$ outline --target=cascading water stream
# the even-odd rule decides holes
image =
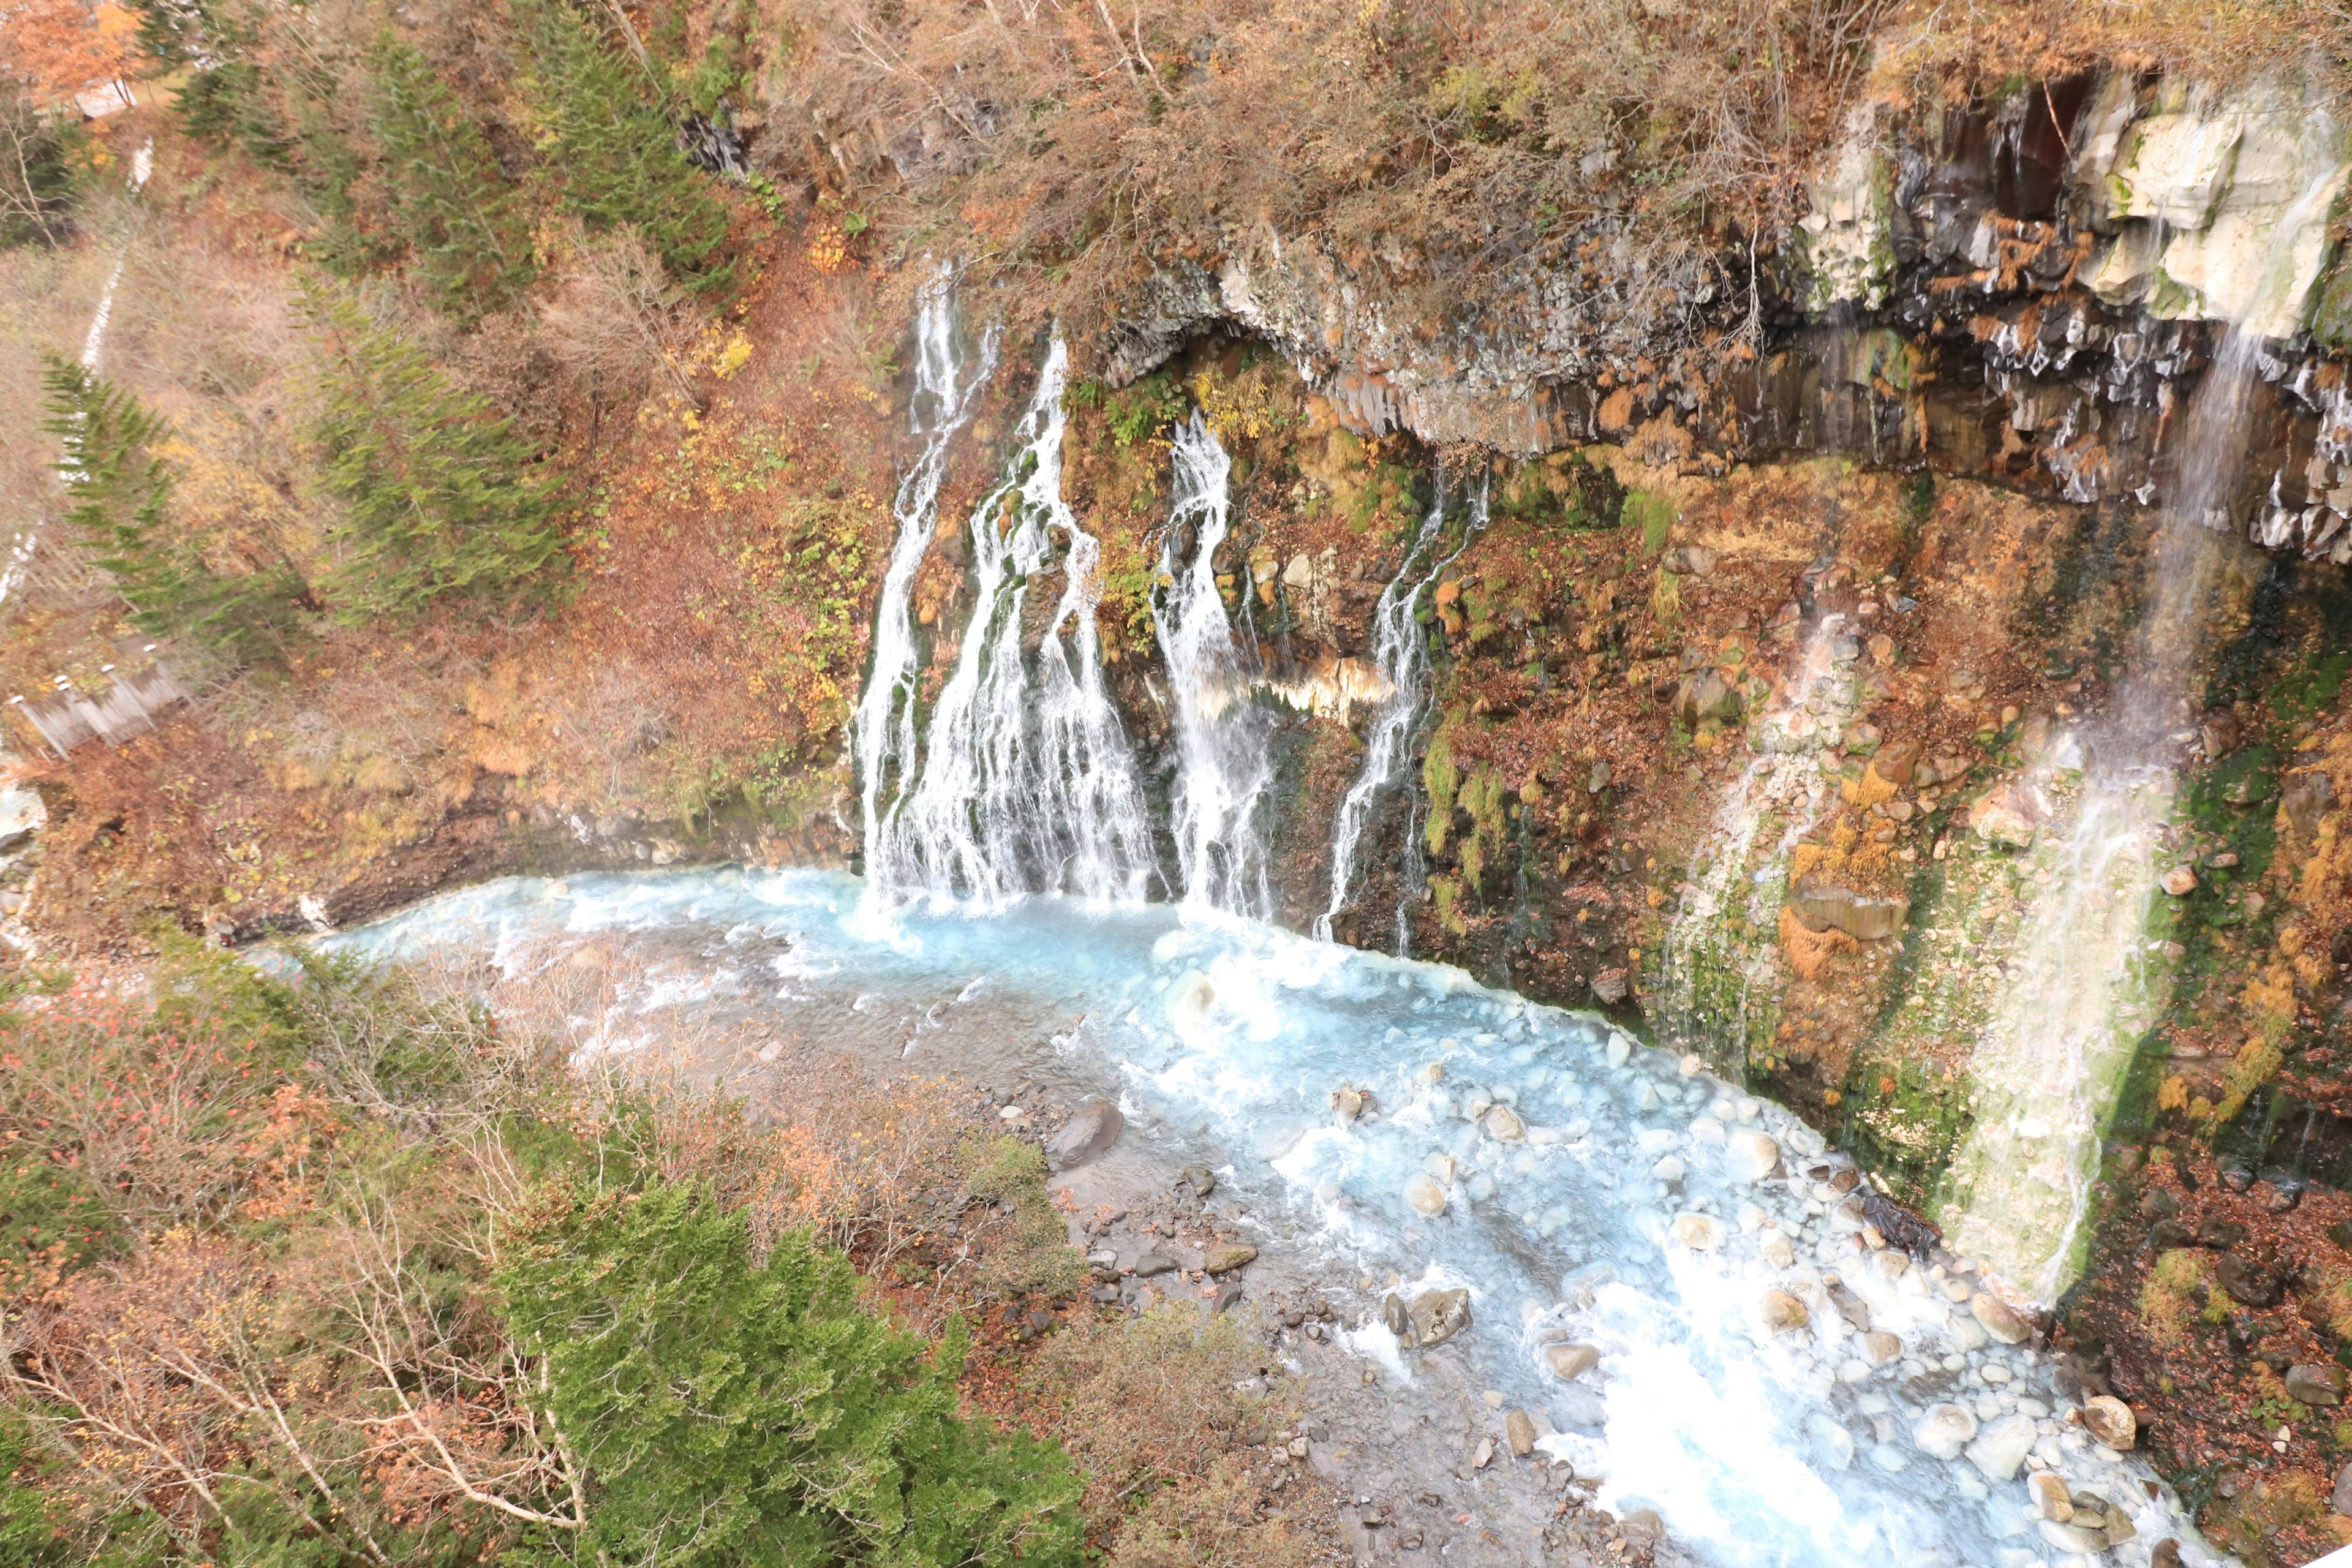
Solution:
[[[1358,847],[1375,805],[1409,755],[1409,742],[1425,700],[1429,673],[1427,633],[1420,619],[1423,601],[1441,574],[1482,530],[1487,516],[1487,489],[1483,480],[1471,499],[1470,512],[1461,541],[1453,551],[1439,556],[1444,531],[1446,495],[1442,473],[1438,476],[1431,508],[1398,570],[1381,595],[1372,617],[1377,681],[1387,691],[1368,730],[1362,765],[1339,807],[1332,832],[1330,891],[1328,908],[1314,921],[1313,932],[1319,940],[1333,941],[1334,921],[1349,902]],[[1407,943],[1406,911],[1399,910],[1396,948],[1402,957]]]
[[[1142,900],[1156,870],[1143,799],[1123,730],[1105,684],[1095,616],[1099,595],[1099,542],[1088,533],[1061,494],[1067,346],[1055,337],[1034,395],[1014,434],[1019,444],[1004,481],[981,502],[971,519],[972,607],[954,668],[928,723],[921,770],[912,793],[883,829],[896,839],[882,863],[899,879],[882,892],[997,906],[1029,892],[1070,894],[1103,903]],[[1032,656],[1025,651],[1030,582],[1054,568],[1056,538],[1064,588]]]
[[[910,425],[923,445],[915,464],[901,480],[892,506],[898,531],[877,605],[872,635],[873,660],[868,680],[853,719],[852,741],[859,773],[868,889],[877,896],[918,879],[908,844],[895,821],[895,802],[885,807],[891,792],[904,789],[918,753],[916,679],[920,668],[909,605],[913,581],[935,534],[938,497],[952,441],[971,417],[978,395],[995,369],[997,333],[993,326],[984,334],[975,361],[968,368],[959,350],[951,272],[944,268],[920,296],[916,324],[915,389],[910,403]]]
[[[2262,323],[2274,319],[2280,269],[2292,266],[2292,245],[2274,247],[2264,284],[2229,330],[2189,405],[2171,493],[2158,521],[2133,669],[2118,691],[2115,714],[2084,748],[2088,762],[2070,825],[2045,865],[2048,889],[2030,913],[2011,963],[2011,978],[1972,1058],[1972,1128],[1954,1160],[1941,1206],[1956,1247],[1982,1259],[2042,1301],[2054,1300],[2079,1270],[2103,1131],[2139,1041],[2161,1010],[2169,974],[2147,930],[2158,884],[2157,852],[2178,792],[2171,735],[2186,720],[2221,535],[2238,479],[2263,340]],[[2279,235],[2293,237],[2337,183],[2333,164],[2281,219]]]
[[[1160,565],[1168,585],[1153,598],[1152,614],[1177,716],[1177,769],[1171,812],[1185,906],[1265,919],[1273,914],[1265,820],[1272,782],[1271,717],[1251,696],[1248,667],[1230,624],[1213,559],[1230,527],[1230,458],[1198,411],[1177,430],[1171,449],[1173,501]]]

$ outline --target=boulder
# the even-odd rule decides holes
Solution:
[[[1944,1403],[1930,1408],[1914,1428],[1914,1440],[1921,1450],[1939,1459],[1955,1460],[1979,1434],[1979,1420],[1968,1407],[1956,1403]]]
[[[1442,1213],[1448,1205],[1445,1191],[1437,1180],[1426,1173],[1416,1173],[1406,1183],[1403,1194],[1410,1207],[1423,1216],[1434,1216]]]
[[[1674,707],[1675,718],[1685,729],[1696,730],[1705,723],[1728,724],[1738,721],[1742,711],[1742,700],[1738,689],[1712,669],[1700,671],[1683,679],[1676,691]]]
[[[2216,1279],[2229,1297],[2243,1305],[2259,1308],[2266,1308],[2276,1304],[2283,1292],[2283,1282],[2276,1271],[2256,1261],[2242,1258],[2233,1253],[2224,1253],[2216,1263]]]
[[[1469,1292],[1464,1289],[1423,1292],[1414,1297],[1408,1308],[1408,1319],[1415,1344],[1425,1349],[1446,1342],[1471,1325],[1472,1318]]]
[[[1915,778],[1921,748],[1917,741],[1899,740],[1883,744],[1873,755],[1867,771],[1877,775],[1885,784],[1898,789],[1909,786]]]
[[[1630,972],[1621,967],[1603,970],[1593,975],[1590,983],[1596,999],[1605,1005],[1615,1005],[1625,1001],[1631,993]]]
[[[1215,1243],[1207,1249],[1204,1264],[1205,1270],[1212,1275],[1223,1274],[1244,1268],[1257,1258],[1257,1249],[1248,1245],[1230,1241]]]
[[[2339,1515],[2352,1515],[2352,1463],[2347,1463],[2337,1473],[2335,1479],[2331,1503],[2332,1511]]]
[[[1985,1426],[1963,1452],[1987,1480],[2004,1483],[2012,1479],[2034,1446],[2039,1435],[2032,1418],[2021,1415],[2008,1416]]]
[[[2074,1513],[2071,1492],[2063,1478],[2053,1472],[2033,1473],[2029,1479],[2029,1491],[2042,1518],[2052,1521],[2065,1522],[2072,1520]]]
[[[2042,826],[2047,824],[2052,816],[2050,805],[2039,788],[2028,779],[2012,779],[2000,785],[1980,799],[1969,809],[1969,826],[1987,842],[2022,848],[2030,847]]]
[[[2031,1321],[2014,1309],[1989,1292],[1978,1291],[1969,1300],[1970,1313],[1992,1338],[2005,1344],[2021,1344],[2032,1336],[2033,1330]]]
[[[2060,1552],[2090,1555],[2105,1552],[2108,1543],[2104,1531],[2094,1531],[2071,1523],[2062,1523],[2044,1519],[2039,1521],[2037,1528],[2043,1540]]]
[[[1548,1345],[1543,1352],[1546,1365],[1554,1375],[1564,1381],[1571,1381],[1597,1365],[1600,1353],[1597,1347],[1585,1343],[1569,1342]]]
[[[1759,1311],[1760,1321],[1769,1331],[1776,1333],[1803,1329],[1810,1324],[1810,1310],[1801,1299],[1785,1290],[1769,1289],[1761,1296]]]
[[[2194,868],[2187,865],[2179,865],[2168,869],[2160,879],[2160,885],[2166,893],[2174,897],[2183,897],[2195,890],[2198,885],[2198,879]]]
[[[1678,1215],[1672,1226],[1672,1235],[1678,1243],[1695,1251],[1713,1251],[1721,1245],[1725,1227],[1720,1220],[1711,1215],[1691,1212]]]
[[[2296,835],[2306,838],[2315,834],[2320,821],[2334,804],[2332,779],[2324,771],[2291,773],[2284,782],[2280,807]]]
[[[1735,1179],[1750,1183],[1767,1180],[1778,1171],[1780,1161],[1780,1145],[1769,1134],[1752,1131],[1734,1131],[1726,1142],[1726,1167]]]
[[[1116,1106],[1100,1100],[1086,1101],[1046,1142],[1045,1152],[1049,1163],[1055,1172],[1073,1169],[1097,1158],[1114,1145],[1123,1131],[1124,1118]]]
[[[1181,1173],[1180,1183],[1192,1191],[1196,1197],[1205,1198],[1213,1193],[1216,1184],[1215,1173],[1204,1166],[1188,1166]]]
[[[1817,878],[1806,877],[1790,892],[1789,906],[1800,922],[1816,933],[1836,929],[1861,941],[1879,941],[1900,932],[1907,917],[1909,900],[1904,895],[1874,896]]]
[[[2347,1383],[2347,1369],[2333,1363],[2300,1363],[2290,1366],[2284,1376],[2284,1386],[2289,1396],[2306,1405],[2333,1406],[2342,1404]]]
[[[2136,1445],[2137,1421],[2132,1410],[2124,1401],[2112,1395],[2101,1394],[2086,1399],[2082,1413],[2083,1425],[2095,1439],[2111,1449],[2126,1452]]]

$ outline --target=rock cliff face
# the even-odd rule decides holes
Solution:
[[[1117,334],[1105,361],[1113,382],[1132,380],[1200,332],[1241,333],[1277,346],[1349,429],[1533,454],[1591,440],[1628,441],[1649,461],[1705,469],[1799,451],[1842,451],[1877,464],[1979,475],[2079,501],[2157,495],[2167,435],[2221,333],[2236,324],[2272,342],[2252,464],[2229,519],[2268,548],[2352,559],[2345,531],[2352,413],[2340,352],[2352,327],[2352,284],[2333,260],[2329,225],[2347,183],[2347,142],[2327,114],[2285,95],[2221,94],[2118,74],[2023,86],[1991,102],[1897,121],[1860,110],[1811,184],[1811,210],[1793,232],[1732,254],[1647,241],[1630,214],[1602,218],[1553,253],[1519,259],[1501,305],[1467,319],[1421,295],[1415,260],[1403,251],[1341,256],[1323,241],[1236,229],[1214,267],[1191,262],[1159,278]]]

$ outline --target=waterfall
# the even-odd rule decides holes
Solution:
[[[950,272],[944,267],[919,297],[916,327],[915,388],[910,403],[910,426],[922,444],[919,457],[898,488],[892,509],[898,528],[874,616],[872,671],[853,719],[852,741],[862,785],[861,805],[869,889],[903,887],[913,875],[906,839],[884,816],[885,793],[903,788],[917,754],[916,679],[920,667],[908,605],[912,583],[935,533],[938,498],[951,442],[971,416],[978,395],[995,369],[997,333],[991,328],[968,374],[958,346]]]
[[[1407,743],[1420,712],[1429,672],[1427,635],[1419,620],[1423,601],[1440,573],[1465,549],[1486,521],[1487,492],[1483,481],[1471,500],[1471,514],[1459,545],[1440,558],[1446,500],[1443,474],[1438,475],[1431,508],[1398,570],[1381,595],[1373,616],[1377,682],[1388,690],[1368,730],[1363,764],[1342,801],[1333,826],[1330,891],[1328,908],[1313,923],[1316,937],[1332,941],[1333,922],[1348,902],[1359,843],[1374,805],[1408,756]],[[1398,951],[1402,957],[1407,940],[1405,910],[1398,912]]]
[[[1139,901],[1155,870],[1144,803],[1124,733],[1104,682],[1096,622],[1101,548],[1064,500],[1061,487],[1067,350],[1056,334],[1015,436],[1018,446],[1004,479],[977,507],[971,520],[972,608],[953,669],[929,721],[919,777],[903,805],[880,825],[891,848],[877,858],[888,896],[920,890],[936,901],[964,900],[992,907],[1028,891],[1069,894],[1098,901]],[[1030,658],[1024,657],[1028,590],[1032,580],[1052,569],[1057,535],[1064,589]]]
[[[1696,1050],[1744,1079],[1750,1047],[1769,1036],[1774,1013],[1752,1006],[1754,998],[1778,994],[1776,915],[1788,896],[1790,852],[1818,820],[1831,787],[1822,773],[1817,753],[1837,745],[1857,708],[1852,665],[1855,653],[1844,614],[1832,612],[1819,616],[1790,669],[1749,731],[1758,753],[1727,791],[1709,833],[1696,847],[1664,944],[1659,1023],[1664,1037],[1685,1049]],[[1760,866],[1754,863],[1757,843],[1769,818],[1784,819]],[[1735,941],[1728,921],[1744,918],[1750,934],[1744,945]]]
[[[1185,906],[1270,920],[1272,913],[1265,816],[1272,781],[1271,716],[1250,697],[1250,665],[1234,635],[1216,578],[1213,556],[1230,525],[1230,458],[1198,411],[1176,433],[1171,452],[1173,500],[1161,557],[1162,590],[1154,595],[1151,611],[1177,716],[1177,768],[1171,812]]]
[[[2146,932],[2158,886],[2157,847],[2178,791],[2168,736],[2189,713],[2189,689],[2201,644],[2200,624],[2217,565],[2215,549],[2242,465],[2245,426],[2253,396],[2273,279],[2292,253],[2274,246],[2266,277],[2244,319],[2232,323],[2189,405],[2174,488],[2158,521],[2132,673],[2119,690],[2116,714],[2085,749],[2090,759],[2070,826],[2047,860],[2048,889],[2031,911],[2011,963],[2012,976],[1972,1058],[1973,1125],[1952,1166],[1945,1207],[1955,1247],[1984,1260],[2042,1300],[2054,1300],[2079,1270],[2104,1128],[2140,1039],[2162,1010],[2169,975]],[[2334,169],[2289,208],[2279,232],[2298,234],[2304,210],[2332,192]]]

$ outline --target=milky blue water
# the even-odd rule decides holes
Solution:
[[[2130,1511],[2139,1534],[2099,1560],[2144,1564],[2155,1542],[2176,1535],[2189,1563],[2214,1563],[2137,1456],[2109,1454],[2068,1423],[2042,1357],[1993,1342],[1923,1268],[1876,1251],[1833,1187],[1820,1140],[1789,1114],[1587,1016],[1536,1005],[1442,965],[1391,959],[1231,919],[1034,899],[985,916],[908,912],[879,924],[845,874],[729,869],[504,880],[450,893],[330,942],[388,959],[485,953],[511,967],[545,963],[586,942],[615,948],[643,973],[596,1031],[617,1050],[642,1046],[686,1014],[755,1021],[779,1037],[951,1069],[931,1047],[961,1015],[1047,1043],[1061,1072],[1120,1101],[1136,1137],[1221,1167],[1220,1189],[1262,1230],[1261,1245],[1305,1259],[1351,1328],[1341,1342],[1408,1398],[1419,1355],[1465,1355],[1477,1379],[1541,1418],[1546,1453],[1602,1480],[1602,1506],[1654,1509],[1694,1557],[1726,1568],[2068,1563],[2064,1544],[2029,1519],[2025,1473],[1930,1454],[1914,1435],[1924,1412],[1946,1402],[2032,1438],[2032,1459]],[[1384,1293],[1466,1287],[1476,1320],[1458,1341],[1432,1352],[1402,1348],[1381,1322]],[[1873,1329],[1898,1336],[1901,1353],[1879,1365],[1827,1299],[1829,1276],[1868,1302]],[[1599,1347],[1599,1367],[1565,1384],[1545,1368],[1544,1347],[1561,1339]],[[1760,1316],[1770,1289],[1811,1305],[1806,1328],[1774,1333]],[[1342,1127],[1330,1098],[1344,1084],[1370,1091],[1373,1113]]]

